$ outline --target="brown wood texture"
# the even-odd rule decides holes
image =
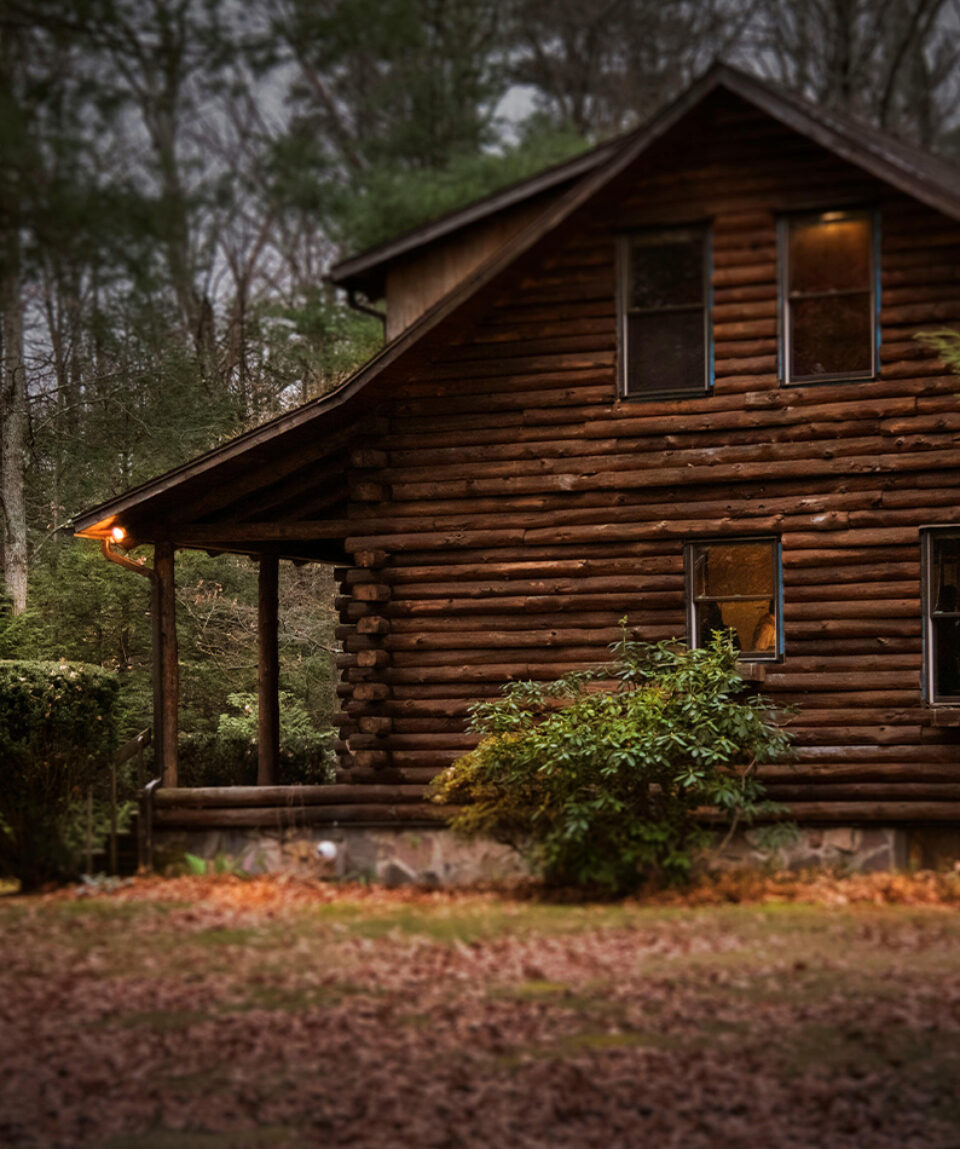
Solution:
[[[806,821],[960,820],[960,731],[921,700],[920,526],[960,524],[960,405],[957,381],[914,335],[960,320],[960,226],[754,113],[723,119],[648,159],[542,243],[462,318],[453,316],[427,340],[416,370],[377,383],[375,414],[383,424],[351,459],[346,545],[355,565],[341,573],[341,699],[346,743],[340,775],[358,783],[424,780],[473,743],[464,730],[471,702],[495,696],[506,680],[549,677],[604,662],[626,615],[636,636],[656,641],[685,634],[683,546],[688,539],[776,534],[783,545],[785,659],[768,669],[760,689],[778,705],[794,705],[795,759],[764,771]],[[786,210],[877,204],[881,220],[881,372],[876,380],[781,387],[777,375],[777,217]],[[621,229],[712,220],[716,387],[702,399],[618,400],[614,242]]]
[[[157,588],[155,598],[158,609],[159,625],[154,629],[155,643],[160,640],[154,651],[154,663],[161,685],[159,689],[161,745],[159,761],[164,787],[176,787],[178,783],[178,740],[179,668],[174,571],[174,547],[168,543],[158,543],[155,548],[154,566]]]
[[[191,808],[167,807],[154,810],[153,821],[158,828],[243,827],[259,827],[280,829],[305,825],[402,825],[437,825],[443,823],[444,815],[438,807],[423,803],[407,803],[391,804],[357,802],[345,805],[277,806]]]
[[[258,770],[257,776],[258,786],[275,786],[279,777],[280,740],[279,677],[278,622],[279,561],[276,555],[264,555],[259,559],[258,606]]]

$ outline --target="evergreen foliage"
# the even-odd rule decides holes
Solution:
[[[68,834],[70,815],[89,787],[104,783],[117,740],[116,705],[119,685],[115,675],[98,667],[78,663],[12,660],[0,662],[0,874],[19,879],[23,889],[32,889],[49,880],[69,877],[77,871],[78,859],[70,849]]]
[[[551,683],[517,682],[505,687],[501,698],[472,707],[472,729],[484,737],[476,749],[456,761],[431,784],[434,801],[463,805],[450,822],[460,834],[487,834],[516,848],[553,884],[597,887],[624,894],[650,878],[676,882],[688,876],[695,851],[707,838],[696,816],[699,807],[715,807],[728,821],[749,822],[758,815],[780,809],[765,802],[755,766],[785,754],[788,736],[774,724],[770,704],[760,696],[745,696],[730,633],[716,632],[709,648],[690,649],[670,643],[650,644],[623,640],[613,648],[618,662],[600,671],[572,674]],[[597,678],[620,680],[615,691],[593,689]]]
[[[227,697],[228,712],[221,714],[215,732],[204,731],[182,735],[179,744],[179,768],[181,785],[200,786],[254,785],[257,781],[258,757],[257,736],[258,704],[256,694],[235,692]],[[279,784],[319,785],[335,782],[334,730],[318,730],[314,717],[298,697],[289,691],[280,691],[280,737]]]
[[[520,143],[496,152],[456,153],[439,169],[406,169],[382,163],[366,172],[357,191],[346,198],[338,217],[341,237],[351,248],[364,249],[385,242],[394,235],[410,230],[562,161],[583,150],[586,142],[570,130],[548,128],[538,125],[537,130],[528,132]]]

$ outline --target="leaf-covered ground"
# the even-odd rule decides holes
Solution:
[[[517,1146],[848,1147],[960,1146],[960,881],[924,875],[816,881],[724,879],[679,896],[613,905],[548,903],[528,891],[447,894],[273,880],[205,879],[141,880],[113,892],[0,898],[0,1145],[157,1149],[272,1146]]]

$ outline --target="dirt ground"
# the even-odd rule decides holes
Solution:
[[[278,1146],[717,1147],[957,1147],[960,1135],[960,877],[923,875],[850,879],[725,879],[676,895],[611,905],[548,902],[530,890],[446,893],[235,877],[140,880],[117,889],[0,898],[0,1145],[170,1149]]]

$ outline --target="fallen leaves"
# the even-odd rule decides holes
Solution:
[[[955,875],[859,876],[730,875],[629,903],[548,902],[531,886],[458,892],[235,877],[148,879],[90,897],[71,890],[0,902],[0,1144],[165,1149],[199,1146],[636,1146],[934,1147],[960,1143],[960,916],[960,884]]]

